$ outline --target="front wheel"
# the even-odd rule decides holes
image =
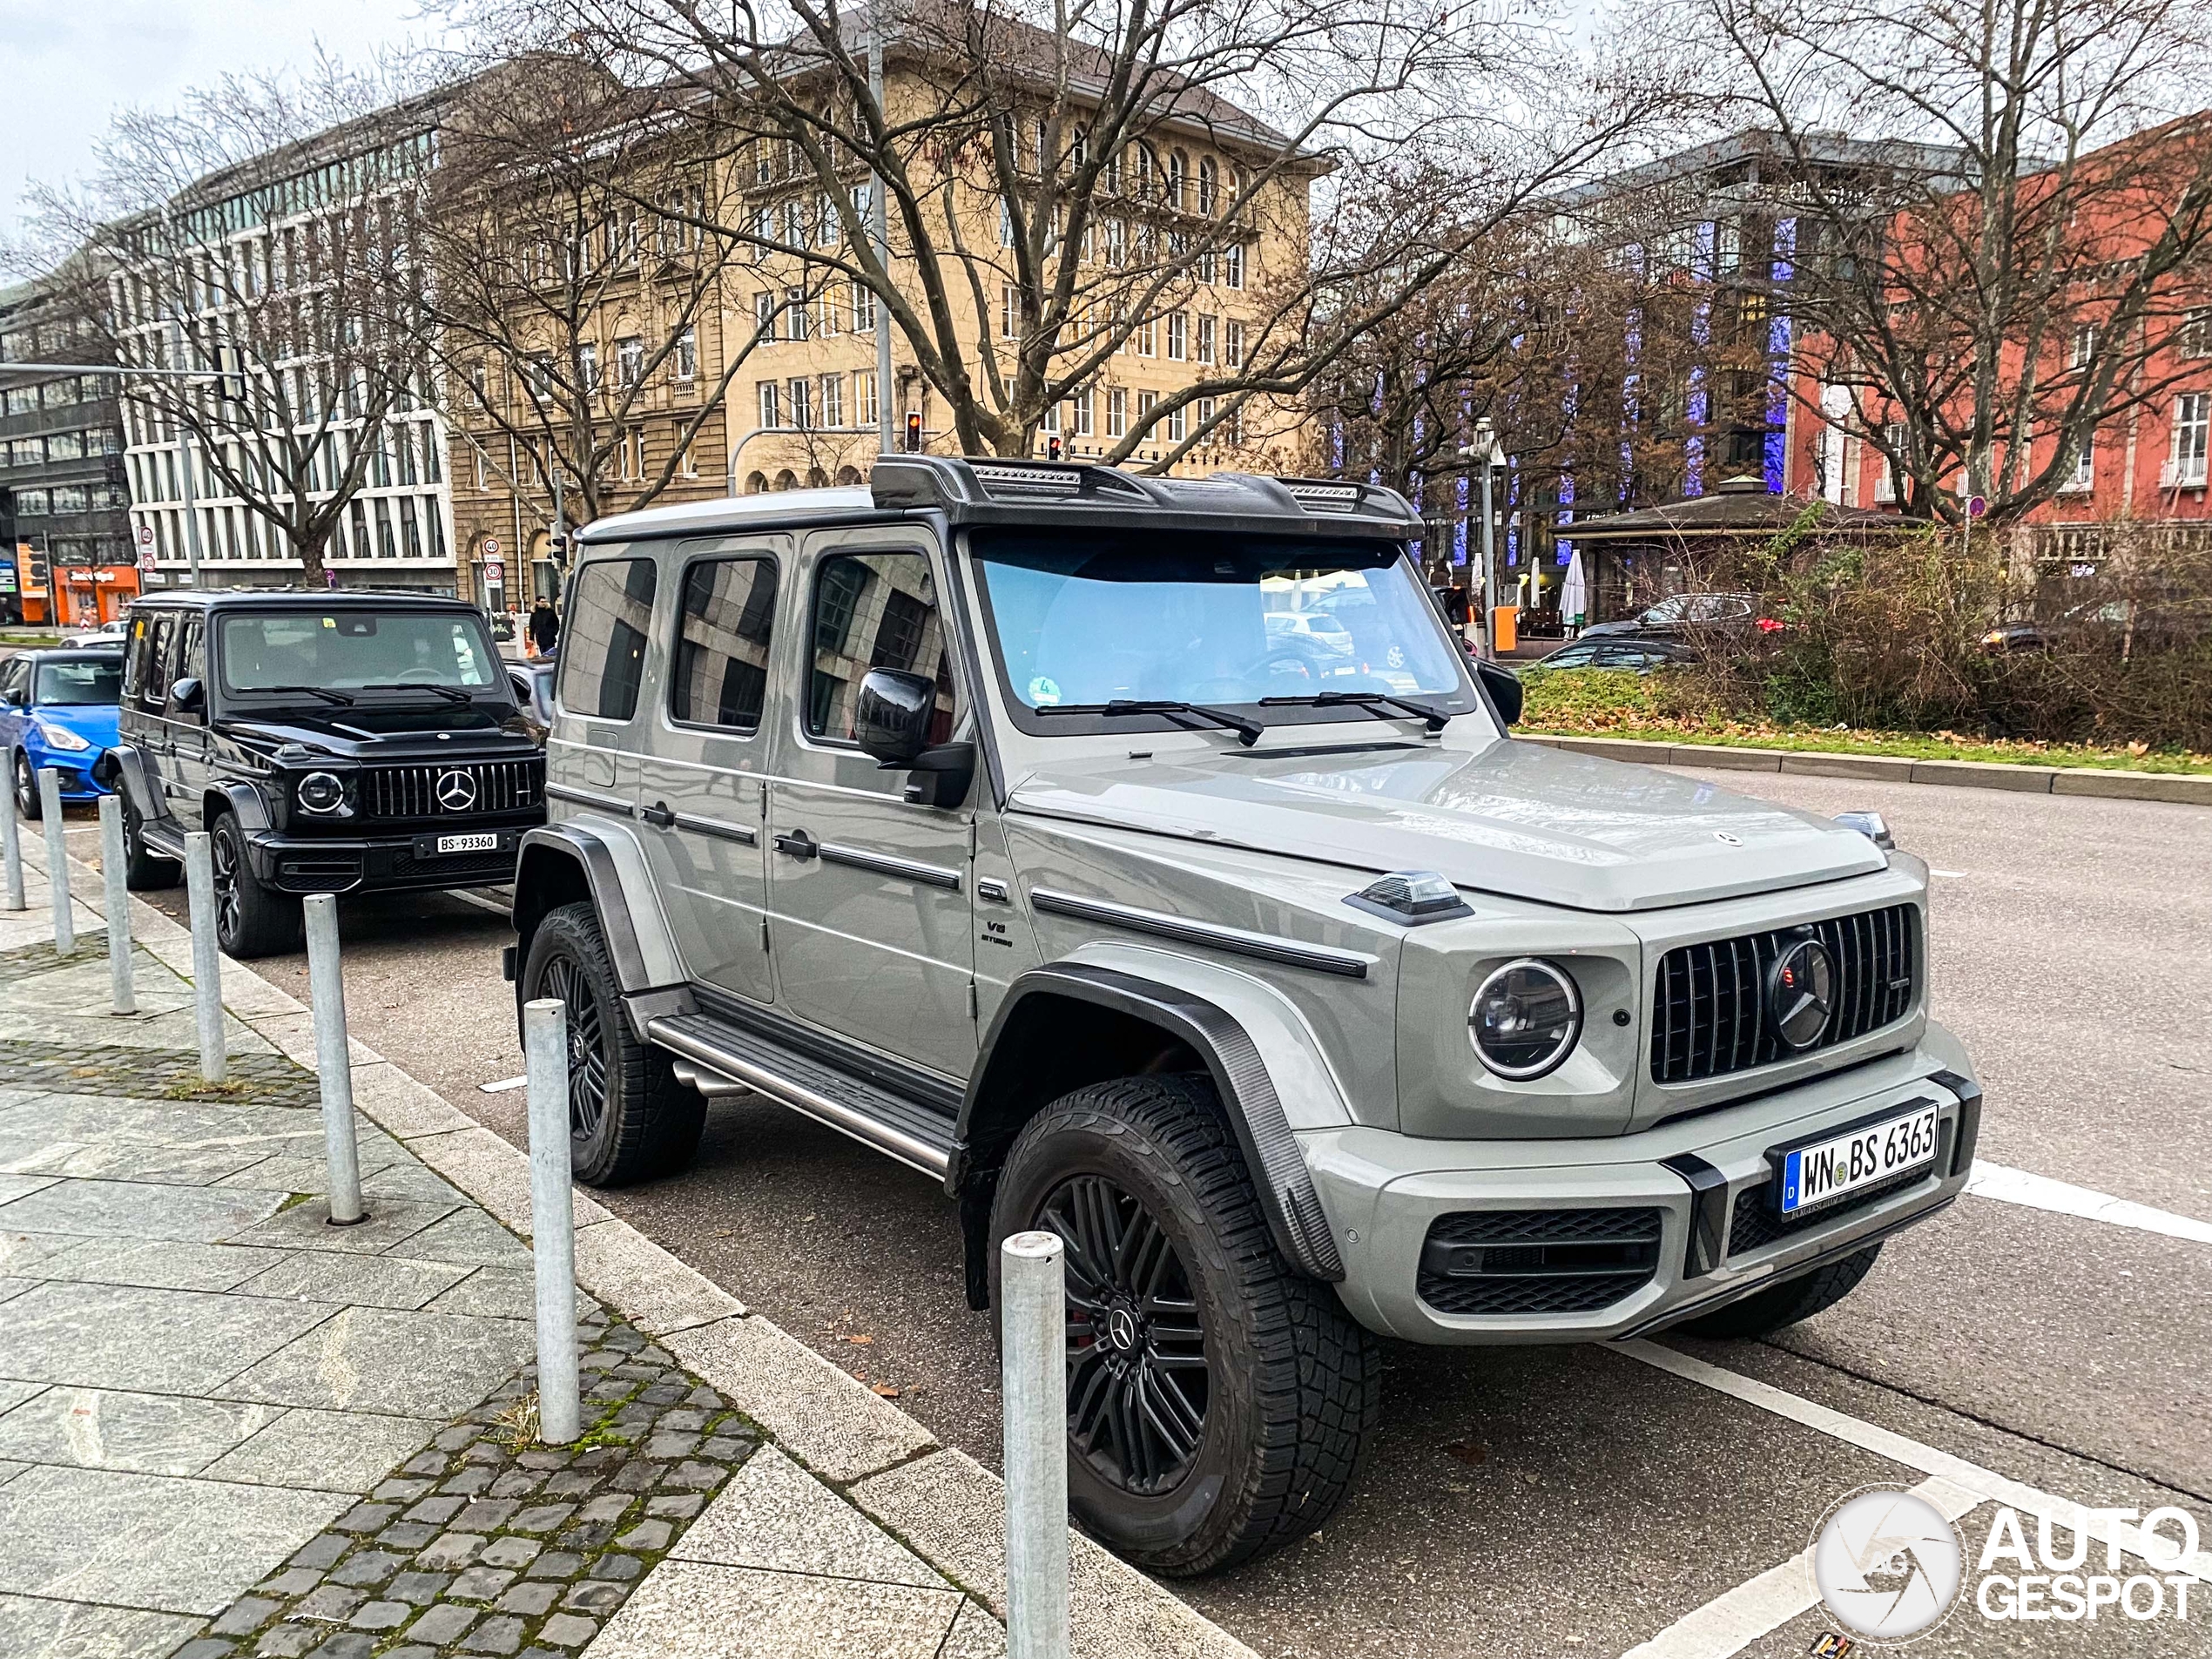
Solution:
[[[234,813],[226,811],[218,817],[211,833],[210,846],[219,945],[224,953],[239,961],[271,956],[295,949],[300,942],[303,918],[300,899],[266,887],[255,876],[246,853],[243,833]]]
[[[18,750],[16,755],[13,768],[12,786],[19,819],[24,822],[39,822],[43,817],[43,805],[37,779],[27,753]]]
[[[1083,1088],[1056,1100],[1027,1124],[1007,1156],[994,1204],[992,1270],[995,1291],[999,1244],[1017,1231],[1049,1230],[1064,1240],[1069,1353],[1068,1408],[1069,1507],[1086,1531],[1143,1568],[1184,1576],[1221,1569],[1280,1548],[1322,1525],[1351,1489],[1379,1404],[1379,1350],[1326,1286],[1297,1272],[1276,1249],[1258,1197],[1210,1082],[1204,1077],[1145,1076]]]
[[[629,1026],[614,969],[592,904],[579,901],[550,912],[534,934],[521,981],[523,1001],[553,997],[564,1005],[568,1042],[571,1168],[577,1179],[591,1185],[613,1187],[675,1171],[690,1163],[704,1129],[705,1098],[676,1078],[669,1055],[638,1041]]]

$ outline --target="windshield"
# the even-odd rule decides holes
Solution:
[[[37,670],[35,701],[44,706],[114,705],[119,699],[123,659],[118,656],[72,660],[67,659],[42,662]]]
[[[475,615],[443,611],[378,612],[345,609],[333,611],[284,610],[225,617],[220,621],[221,671],[226,688],[235,691],[318,687],[341,691],[435,686],[467,690],[501,684],[496,659],[482,622]]]
[[[1247,705],[1266,699],[1363,692],[1439,699],[1462,709],[1463,673],[1428,597],[1413,577],[1395,545],[1316,543],[1209,534],[978,532],[972,542],[1007,688],[1022,711],[1093,707],[1120,700]]]

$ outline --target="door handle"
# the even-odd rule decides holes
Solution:
[[[819,853],[819,845],[810,834],[804,830],[776,834],[773,843],[777,850],[801,860],[814,859]]]
[[[663,802],[657,802],[642,809],[639,815],[645,823],[657,827],[666,828],[672,826],[676,820],[676,814]]]

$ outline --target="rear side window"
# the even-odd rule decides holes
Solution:
[[[584,566],[577,576],[569,617],[563,630],[558,697],[563,710],[585,716],[626,721],[636,714],[657,581],[656,565],[651,559],[605,559]]]
[[[175,621],[173,614],[164,612],[155,617],[140,650],[138,673],[134,688],[144,706],[154,709],[165,708],[170,673],[170,648]]]
[[[759,726],[766,683],[766,671],[778,589],[777,566],[767,557],[704,559],[691,563],[685,571],[671,691],[670,714],[676,721],[751,733]]]

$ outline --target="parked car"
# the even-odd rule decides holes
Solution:
[[[1750,593],[1683,593],[1657,602],[1631,618],[1591,624],[1582,630],[1581,638],[1634,637],[1689,640],[1717,634],[1750,634],[1778,632],[1786,625],[1766,613],[1759,597]]]
[[[1699,661],[1700,653],[1690,644],[1674,640],[1612,635],[1594,638],[1585,637],[1563,646],[1531,663],[1522,664],[1519,671],[1596,668],[1629,670],[1646,675],[1656,667]]]
[[[2212,605],[2200,596],[2159,596],[2146,599],[2089,600],[2070,606],[2052,618],[2018,620],[1998,624],[1981,636],[1980,647],[1988,651],[2037,651],[2069,644],[2112,649],[2168,649],[2192,644],[2212,637]]]
[[[125,620],[118,618],[91,629],[65,633],[63,637],[63,644],[80,648],[104,646],[120,650],[126,637],[127,625]]]
[[[868,485],[686,504],[599,520],[577,538],[549,752],[550,822],[523,837],[506,967],[520,999],[559,998],[570,1022],[571,1162],[583,1181],[617,1185],[683,1168],[711,1098],[763,1093],[941,1183],[958,1211],[970,1304],[988,1308],[1001,1240],[1041,1227],[1067,1241],[1069,1501],[1086,1530],[1153,1572],[1190,1575],[1244,1561],[1319,1527],[1343,1500],[1385,1409],[1379,1339],[1463,1345],[1613,1340],[1676,1325],[1710,1337],[1770,1332],[1837,1304],[1864,1278],[1885,1238],[1952,1202],[1971,1164],[1981,1095],[1962,1047],[1927,1015],[1925,865],[1856,829],[1646,769],[1511,740],[1520,683],[1460,651],[1407,556],[1423,522],[1400,496],[1375,486],[1218,475],[1202,482],[1096,467],[905,456],[879,459]],[[1372,671],[1307,684],[1264,619],[1288,595],[1328,600]]]
[[[129,883],[137,889],[174,884],[188,829],[210,833],[221,948],[238,958],[267,955],[297,944],[302,895],[471,887],[508,881],[523,832],[543,821],[543,754],[528,731],[480,611],[454,601],[391,595],[201,590],[138,599],[132,607],[113,773],[122,786]]]
[[[22,652],[0,664],[0,750],[21,817],[33,821],[42,818],[42,803],[36,772],[49,766],[56,770],[61,799],[65,803],[95,799],[106,790],[93,776],[95,765],[116,742],[121,658],[111,651],[65,648]]]

